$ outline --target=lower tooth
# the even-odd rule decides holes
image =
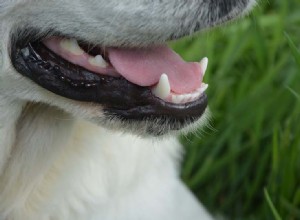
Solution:
[[[183,102],[187,102],[190,101],[192,95],[190,94],[187,95],[186,94],[183,100]]]
[[[192,101],[196,100],[199,96],[199,94],[194,94],[191,99]]]
[[[179,104],[181,101],[180,97],[178,95],[174,95],[173,97],[172,95],[172,102],[176,104]]]
[[[202,83],[200,90],[201,95],[203,93],[207,90],[208,86],[208,84]]]
[[[171,100],[168,100],[171,102],[175,104],[181,104],[191,102],[196,100],[207,90],[208,86],[208,84],[202,83],[200,88],[199,88],[195,91],[193,93],[187,94],[175,95],[171,95]],[[157,92],[158,88],[156,88],[151,92],[162,99],[165,99],[165,97],[161,97],[161,93],[162,93],[160,90],[158,91]],[[160,88],[161,87],[157,86],[158,87]]]
[[[208,88],[208,84],[202,83],[201,87],[194,92],[195,93],[190,94],[178,95],[172,95],[172,102],[176,104],[185,103],[197,100],[206,90]]]

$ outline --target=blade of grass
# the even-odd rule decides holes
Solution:
[[[291,38],[287,32],[284,32],[285,37],[287,40],[292,52],[294,58],[298,66],[299,69],[300,67],[300,51],[296,46],[294,42],[293,42]]]
[[[271,209],[273,216],[274,216],[275,220],[282,220],[282,219],[279,214],[274,205],[266,188],[264,190],[265,199],[266,199],[270,209]]]

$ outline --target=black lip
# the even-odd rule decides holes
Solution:
[[[184,104],[175,104],[166,102],[154,96],[151,92],[149,88],[136,85],[121,77],[115,77],[96,74],[88,71],[78,66],[72,64],[64,60],[55,54],[39,42],[36,42],[21,46],[17,44],[12,47],[11,61],[14,67],[18,72],[27,77],[42,87],[58,95],[75,100],[102,104],[105,114],[116,116],[121,119],[128,120],[160,119],[172,121],[175,120],[181,124],[189,123],[201,117],[207,106],[207,97],[205,93],[197,100],[193,102]]]

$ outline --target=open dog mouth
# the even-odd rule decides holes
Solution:
[[[203,81],[208,61],[206,57],[200,63],[192,62],[186,62],[177,54],[165,45],[155,46],[144,48],[120,48],[93,46],[74,39],[52,36],[23,45],[18,43],[12,46],[12,52],[11,56],[13,65],[17,71],[46,89],[61,96],[75,100],[102,104],[105,113],[124,119],[142,120],[152,118],[162,118],[175,120],[184,123],[196,120],[201,117],[207,106],[207,97],[204,93],[208,86]]]

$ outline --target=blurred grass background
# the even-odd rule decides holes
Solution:
[[[187,60],[194,61],[206,56],[210,59],[209,68],[204,80],[210,85],[208,90],[209,104],[213,116],[210,127],[196,135],[192,134],[182,138],[182,142],[186,147],[187,151],[182,172],[182,178],[211,212],[220,214],[230,219],[260,220],[275,219],[285,219],[292,220],[300,219],[300,54],[298,49],[300,45],[300,0],[260,0],[259,4],[251,15],[243,19],[205,33],[173,43],[172,46]]]

